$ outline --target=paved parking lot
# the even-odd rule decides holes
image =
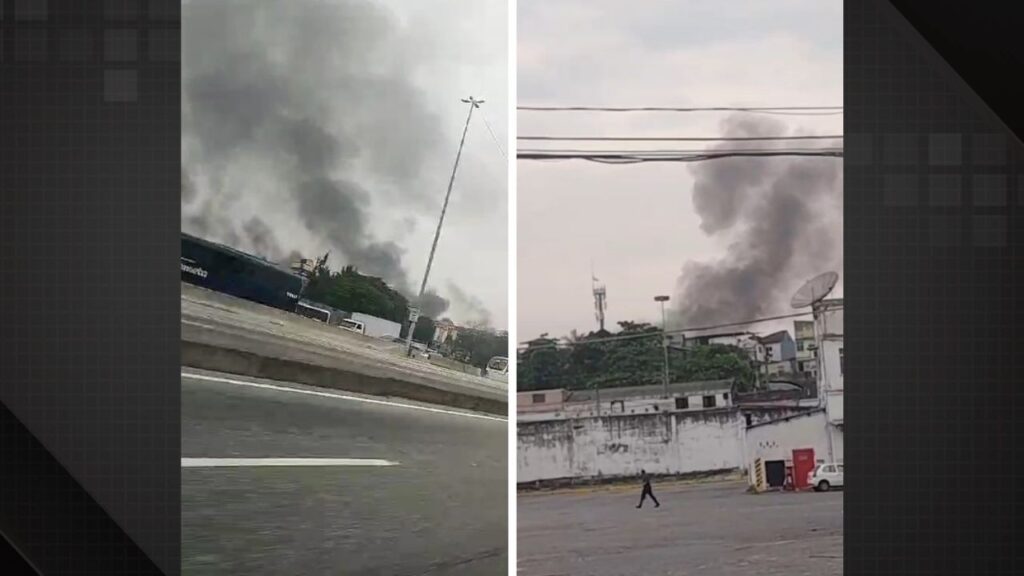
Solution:
[[[748,576],[787,575],[835,576],[843,573],[843,501],[841,493],[796,493],[746,494],[744,484],[731,482],[686,486],[653,485],[662,507],[655,509],[649,500],[640,511],[636,508],[641,486],[548,494],[518,494],[518,574],[531,576],[584,575],[597,576],[652,575]]]

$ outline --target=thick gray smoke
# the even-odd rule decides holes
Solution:
[[[184,103],[183,131],[194,146],[186,158],[186,171],[203,174],[208,187],[205,196],[220,195],[220,200],[185,222],[221,239],[240,234],[245,249],[268,250],[267,227],[257,224],[224,227],[228,212],[272,212],[277,216],[275,230],[288,241],[287,249],[308,253],[331,249],[364,272],[382,277],[405,292],[410,288],[397,244],[374,241],[367,219],[372,183],[397,182],[409,191],[407,201],[414,201],[420,190],[415,179],[439,136],[437,119],[425,108],[423,95],[409,81],[415,69],[394,44],[395,27],[389,14],[371,3],[352,1],[318,1],[220,0],[216,2],[191,2],[183,5]]]
[[[437,319],[449,309],[450,304],[448,300],[442,297],[433,291],[427,290],[424,294],[420,306],[420,311],[422,315],[435,319]]]
[[[277,241],[271,229],[261,218],[255,216],[250,219],[242,226],[242,230],[252,245],[255,252],[262,255],[274,261],[279,261],[283,259],[285,255]]]
[[[842,271],[842,159],[822,157],[774,157],[714,160],[695,164],[691,170],[694,177],[693,204],[701,220],[701,228],[707,235],[727,237],[732,241],[722,259],[710,262],[690,262],[683,267],[674,304],[674,314],[680,327],[692,327],[739,321],[789,312],[788,300],[794,290],[809,277],[827,270]],[[756,137],[786,135],[785,125],[773,120],[743,115],[728,118],[723,124],[725,135],[731,137]],[[796,148],[833,145],[837,143],[791,141],[761,146]],[[739,147],[731,143],[718,148]]]
[[[452,307],[468,320],[466,324],[473,327],[484,328],[490,328],[492,325],[492,318],[490,312],[478,298],[466,293],[457,286],[453,284],[448,284],[448,291],[451,295]]]
[[[372,214],[387,214],[390,206],[435,209],[436,193],[428,198],[421,176],[425,165],[448,161],[449,146],[442,147],[439,120],[427,107],[425,95],[411,81],[417,75],[416,54],[402,39],[394,16],[375,3],[353,0],[221,0],[183,3],[183,190],[183,230],[276,260],[297,252],[310,257],[329,251],[343,263],[383,279],[407,295],[415,295],[398,243],[374,237]],[[432,292],[423,307],[439,315],[447,309],[449,302]]]

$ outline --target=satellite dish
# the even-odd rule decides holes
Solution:
[[[837,282],[839,277],[837,273],[831,271],[819,275],[807,281],[793,296],[791,300],[791,306],[796,309],[803,308],[815,305],[827,296],[832,290]]]

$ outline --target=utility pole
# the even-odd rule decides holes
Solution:
[[[423,296],[428,279],[441,231],[455,177],[471,119],[473,110],[483,104],[485,100],[477,100],[471,96],[467,99],[462,99],[463,103],[469,104],[469,111],[446,193],[426,268],[417,298],[417,308],[410,311],[410,325],[406,345],[406,355],[411,357],[412,353],[413,334],[419,314],[418,306],[422,303]]]
[[[663,378],[664,392],[664,396],[667,400],[669,396],[668,388],[669,384],[668,342],[665,306],[665,302],[669,301],[669,296],[665,295],[659,295],[653,299],[661,304],[661,308],[663,320],[662,327],[662,342],[664,354]]]

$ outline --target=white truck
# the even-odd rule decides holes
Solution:
[[[399,323],[361,313],[354,313],[340,323],[340,328],[374,338],[398,337],[401,332],[401,326]]]

